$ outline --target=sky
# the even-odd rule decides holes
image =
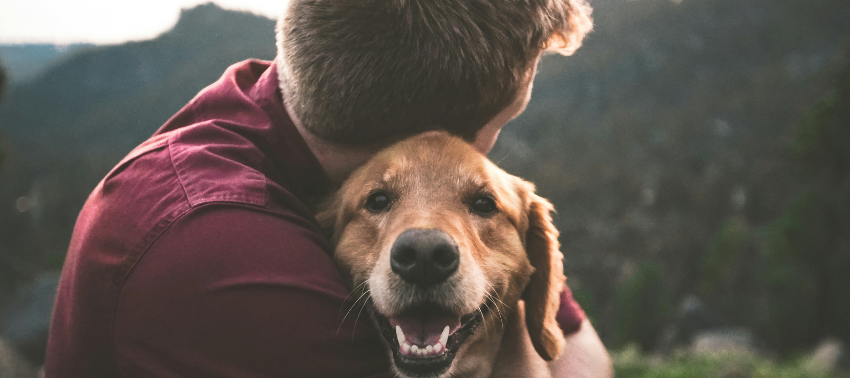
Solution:
[[[133,40],[141,40],[150,39],[173,27],[176,23],[181,9],[208,2],[208,0],[7,0],[0,0],[0,44],[19,43],[50,43],[59,44],[82,43],[113,44]],[[286,0],[216,0],[215,3],[226,9],[244,10],[274,18],[281,13]]]

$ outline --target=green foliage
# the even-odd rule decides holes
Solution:
[[[804,264],[811,253],[811,249],[816,249],[821,246],[824,237],[825,225],[820,214],[819,206],[821,201],[816,193],[811,190],[798,196],[792,200],[781,217],[766,229],[767,252],[765,258],[767,264],[775,266]],[[772,281],[771,272],[765,272],[768,281]]]
[[[568,282],[574,298],[581,307],[590,321],[594,324],[600,318],[601,311],[597,302],[590,291],[581,285],[574,285],[573,282]]]
[[[664,271],[662,265],[656,262],[649,261],[642,264],[629,279],[624,282],[618,289],[615,300],[615,318],[613,328],[614,345],[625,345],[631,342],[638,342],[645,351],[651,349],[658,340],[663,328],[671,318],[673,308],[671,294],[664,281]]]
[[[784,215],[765,231],[764,242],[766,247],[763,258],[759,264],[759,275],[766,290],[767,313],[764,334],[774,344],[786,349],[816,341],[815,330],[818,310],[817,305],[819,286],[816,264],[820,257],[816,253],[822,246],[820,233],[822,229],[816,209],[816,197],[811,193],[806,193],[795,199],[788,207]]]
[[[840,74],[833,92],[819,102],[804,118],[790,148],[807,168],[809,174],[803,181],[805,191],[790,202],[781,216],[767,228],[764,234],[764,256],[758,268],[766,290],[767,318],[765,333],[776,344],[784,349],[810,344],[825,336],[838,336],[846,342],[850,341],[850,329],[846,315],[850,309],[847,294],[850,290],[850,233],[850,148],[850,64]]]
[[[633,345],[618,351],[612,351],[611,355],[613,360],[616,378],[702,378],[713,377],[746,378],[835,378],[840,376],[815,370],[805,365],[799,360],[794,360],[784,363],[777,363],[765,358],[746,353],[723,353],[704,355],[695,354],[684,351],[678,351],[663,359],[649,357],[642,354],[636,346]]]
[[[795,138],[791,143],[790,147],[797,157],[806,164],[811,171],[816,172],[827,169],[841,181],[850,169],[850,151],[847,147],[850,142],[850,90],[850,65],[847,65],[839,76],[834,89],[832,93],[824,98],[811,110],[805,116]]]
[[[790,148],[806,169],[806,175],[798,179],[796,194],[786,201],[778,215],[761,225],[751,226],[747,214],[736,214],[722,223],[709,246],[696,261],[697,271],[695,292],[727,322],[752,328],[763,342],[786,356],[809,347],[824,337],[834,336],[850,342],[850,326],[846,314],[850,313],[850,273],[850,149],[850,64],[838,78],[832,92],[818,103],[803,118]],[[619,288],[616,299],[615,346],[635,341],[646,351],[647,339],[636,331],[637,324],[653,328],[657,320],[652,318],[636,320],[627,318],[640,304],[648,306],[642,312],[653,314],[659,302],[634,299],[652,291],[650,281],[669,281],[669,270],[642,268]]]
[[[722,227],[715,239],[702,257],[699,291],[703,296],[710,297],[720,293],[724,287],[728,287],[735,283],[732,274],[739,271],[738,267],[744,263],[745,254],[751,240],[750,231],[741,219],[734,218],[727,221]]]
[[[796,137],[789,146],[795,155],[812,167],[818,167],[827,162],[832,152],[829,138],[835,131],[833,122],[829,122],[830,114],[829,110],[836,106],[837,96],[833,94],[823,99],[811,110],[807,113],[802,121]]]

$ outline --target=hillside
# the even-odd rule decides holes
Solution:
[[[714,265],[707,256],[729,221],[740,222],[755,231],[776,219],[800,187],[799,167],[788,148],[805,112],[829,91],[850,47],[850,3],[843,1],[704,0],[595,1],[596,30],[572,58],[550,57],[541,63],[530,108],[505,130],[491,158],[508,170],[529,178],[556,205],[570,283],[612,346],[638,340],[643,347],[651,349],[658,345],[663,329],[673,320],[677,303],[687,295],[698,294],[720,312],[726,325],[744,325],[766,332],[754,310],[728,309],[717,296],[705,294],[714,276],[741,276],[732,290],[719,291],[744,303],[757,300],[756,275],[722,262]],[[643,299],[627,296],[629,285],[637,285]],[[811,343],[824,334],[811,333],[805,341]],[[772,335],[758,334],[771,342]]]
[[[145,139],[203,88],[216,80],[228,65],[249,58],[274,59],[274,21],[247,13],[227,11],[209,3],[182,12],[176,27],[153,40],[86,49],[67,57],[36,78],[9,88],[5,101],[0,104],[0,142],[5,146],[6,160],[0,170],[0,203],[7,204],[0,207],[0,278],[0,298],[16,278],[32,275],[47,266],[59,267],[78,212],[88,194],[99,180],[120,158]]]

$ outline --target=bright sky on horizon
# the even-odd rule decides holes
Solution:
[[[209,0],[49,0],[0,0],[0,44],[21,43],[42,43],[65,44],[86,42],[100,44],[111,44],[134,40],[144,40],[153,38],[174,26],[182,9],[209,2]],[[287,0],[218,0],[213,1],[223,8],[248,11],[275,19],[282,11]]]

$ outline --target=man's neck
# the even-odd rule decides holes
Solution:
[[[310,132],[303,126],[298,117],[292,110],[290,106],[284,100],[284,104],[289,115],[296,128],[332,182],[338,185],[342,183],[353,171],[362,165],[372,157],[377,151],[371,148],[365,148],[344,146],[329,142],[318,137]]]

